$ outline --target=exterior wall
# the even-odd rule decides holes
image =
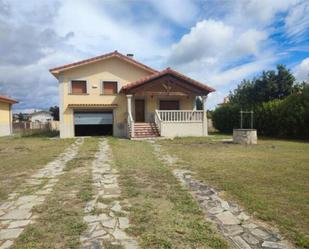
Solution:
[[[59,76],[60,110],[60,135],[62,138],[74,136],[74,110],[68,107],[69,104],[116,104],[119,106],[113,110],[114,118],[114,136],[126,136],[127,103],[126,97],[124,94],[110,95],[102,95],[101,82],[104,81],[118,81],[118,90],[120,90],[122,86],[130,82],[135,81],[150,74],[149,72],[117,58],[112,58],[104,61],[94,63],[77,68],[65,71]],[[85,95],[74,95],[70,94],[70,80],[87,80],[87,89],[88,93]]]
[[[11,104],[5,103],[0,102],[0,136],[4,136],[11,135],[12,133],[12,117]]]
[[[162,122],[161,125],[161,136],[165,137],[190,136],[203,136],[203,123],[201,122]]]
[[[53,118],[50,114],[46,113],[40,113],[36,114],[33,114],[31,117],[31,122],[37,122],[46,123],[53,120]]]

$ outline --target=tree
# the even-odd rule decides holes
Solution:
[[[51,112],[54,119],[54,120],[59,121],[59,107],[57,106],[52,106],[54,107],[50,107],[49,110]]]
[[[237,87],[234,91],[230,93],[229,98],[231,103],[238,104],[243,108],[251,108],[258,104],[265,102],[271,101],[277,99],[283,99],[291,94],[294,90],[293,86],[295,81],[295,78],[290,71],[283,65],[278,65],[276,71],[272,70],[267,71],[263,71],[261,76],[252,80],[243,80]]]
[[[200,97],[197,97],[196,100],[196,109],[199,110],[203,110],[203,105],[202,101]]]

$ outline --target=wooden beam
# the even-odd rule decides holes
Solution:
[[[133,95],[138,96],[189,96],[191,95],[186,93],[180,92],[154,92],[148,91],[144,91],[142,92],[138,92]]]

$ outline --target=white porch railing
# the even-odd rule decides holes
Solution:
[[[132,137],[134,137],[134,121],[132,115],[128,114],[128,134],[129,138]]]
[[[154,116],[158,116],[158,121],[165,122],[203,122],[203,111],[181,110],[156,110],[156,115]]]

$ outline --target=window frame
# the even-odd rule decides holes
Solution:
[[[105,95],[110,96],[117,95],[119,92],[119,82],[116,80],[102,80],[100,85],[101,87],[101,95]],[[107,82],[112,82],[116,84],[116,92],[111,94],[104,93],[104,83]]]
[[[88,95],[89,93],[89,85],[87,80],[83,79],[72,79],[71,81],[70,79],[69,90],[69,94],[72,95]],[[86,84],[86,93],[73,93],[72,83],[75,81],[84,81]]]

